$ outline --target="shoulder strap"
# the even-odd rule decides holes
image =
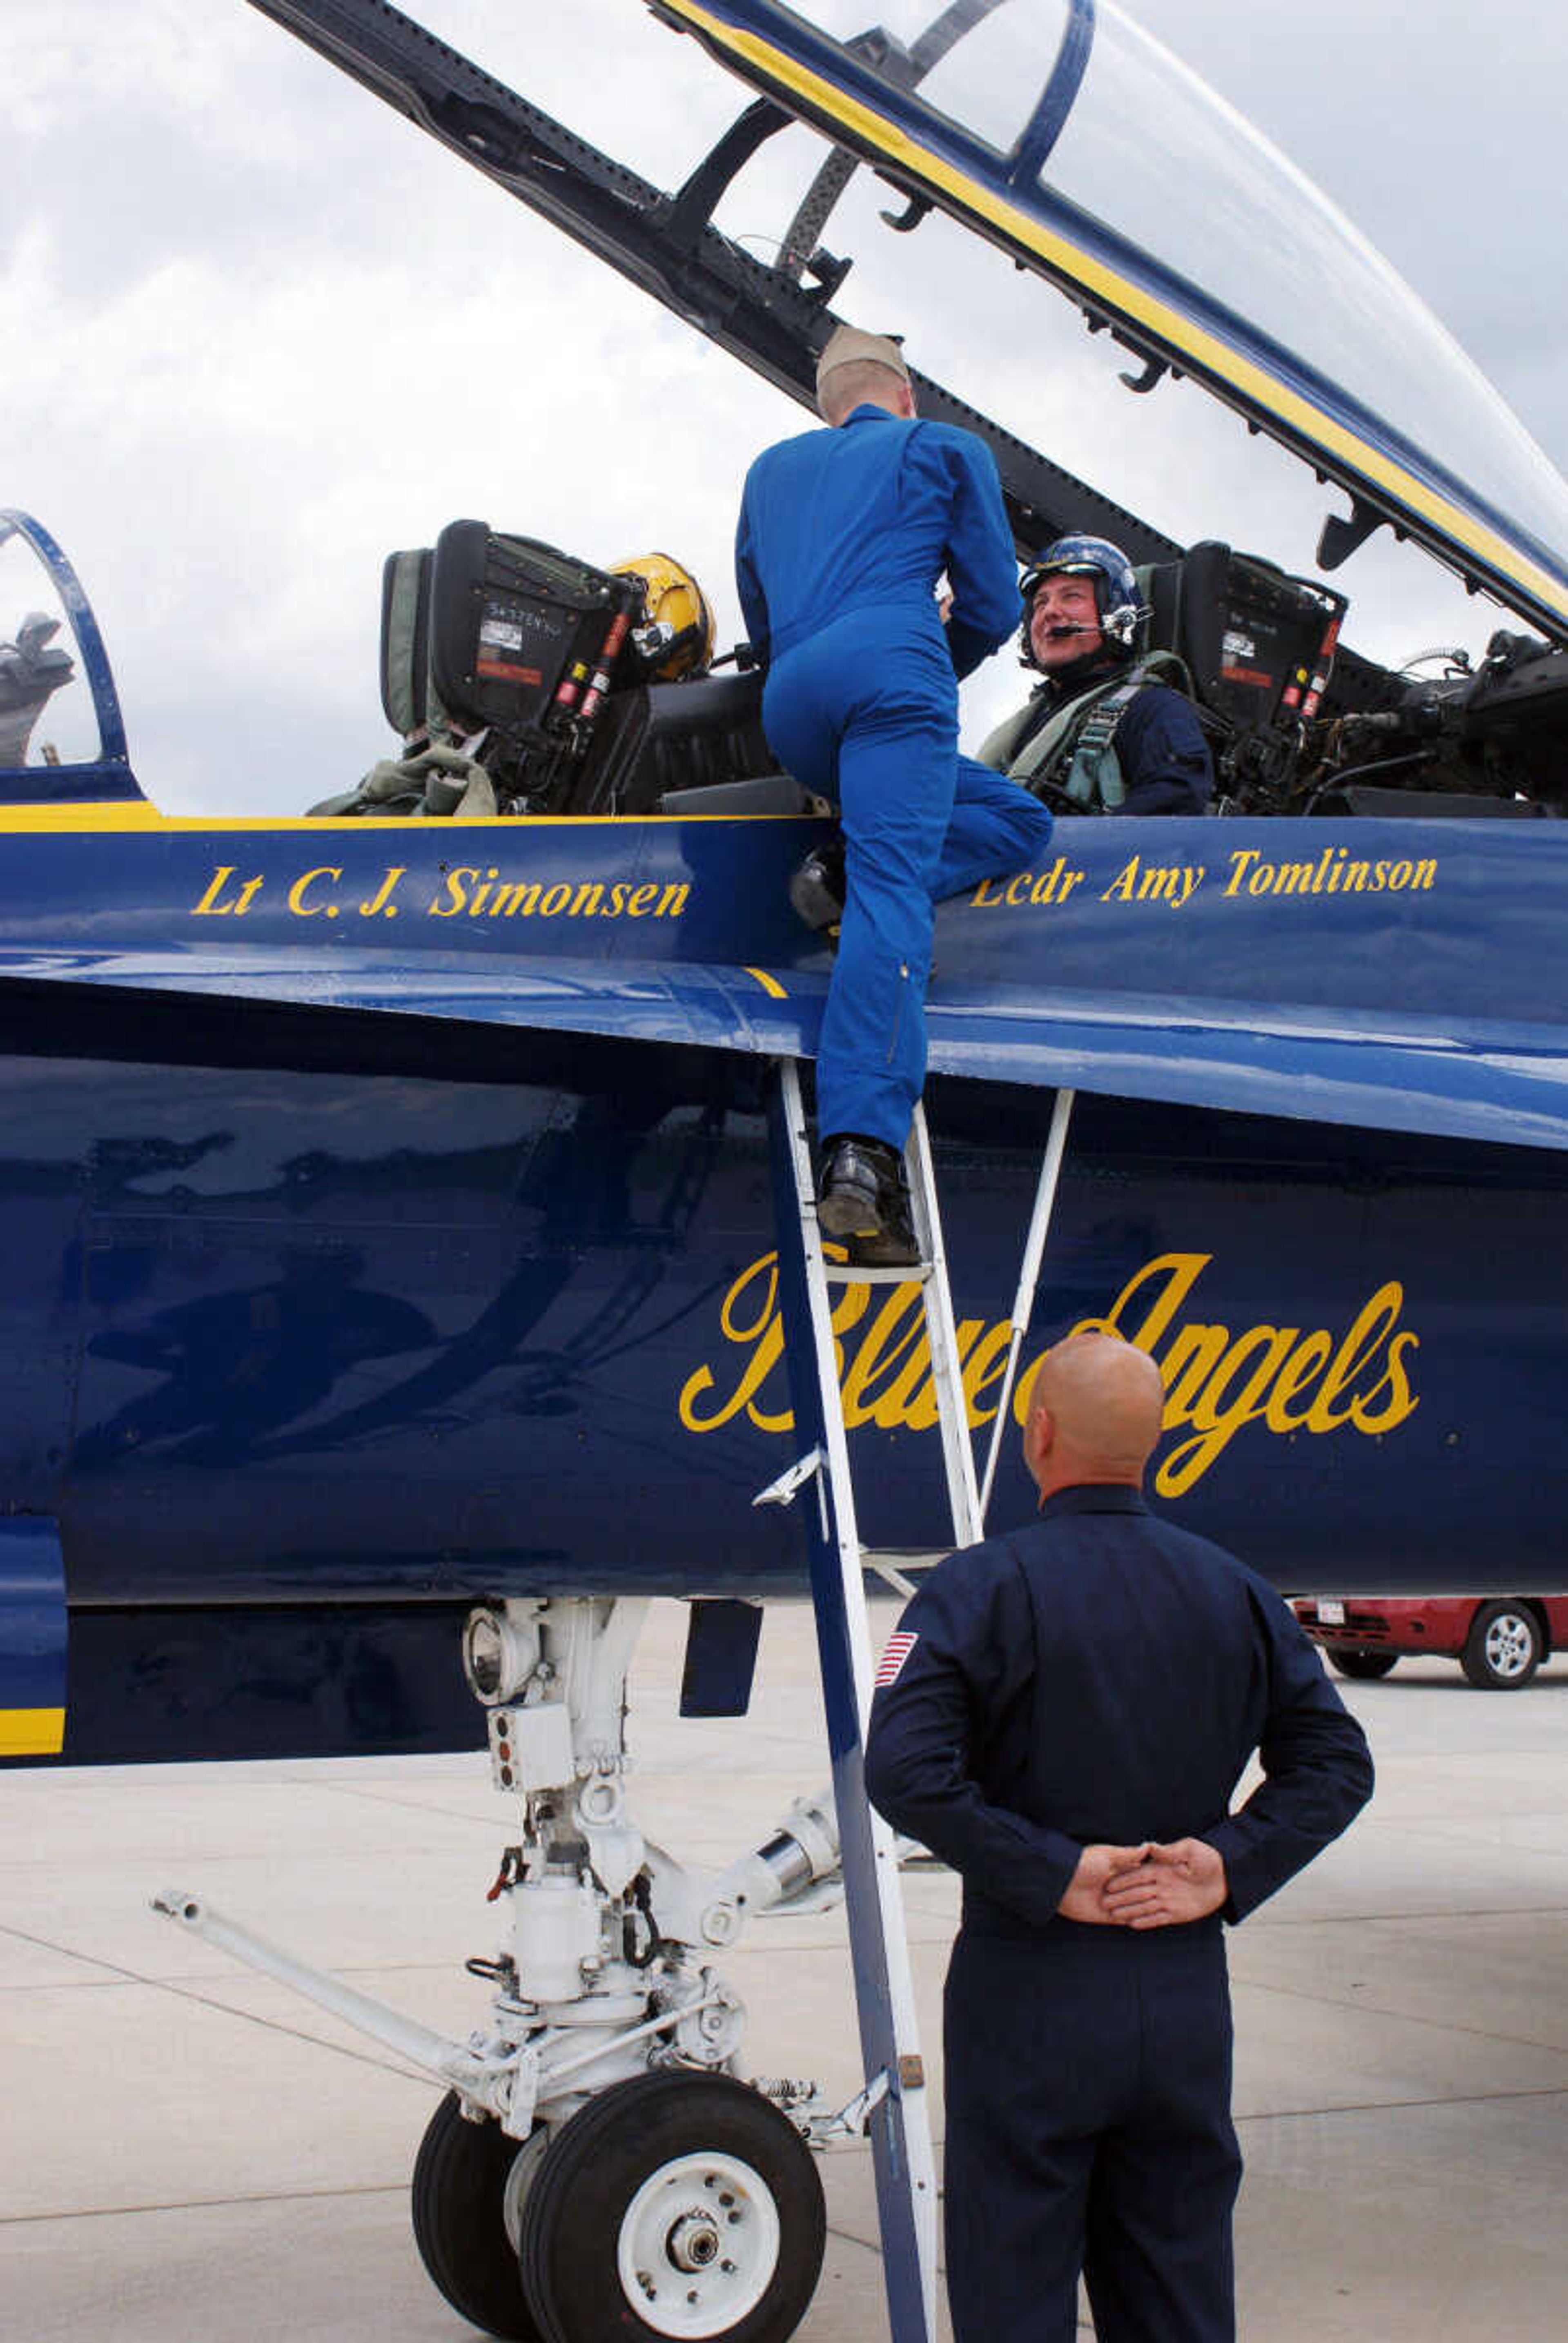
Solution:
[[[978,761],[997,770],[1014,775],[1018,745],[1035,713],[1035,695],[1031,693],[1021,708],[1006,719],[988,735],[978,751]]]

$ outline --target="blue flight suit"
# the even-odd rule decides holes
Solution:
[[[768,667],[762,719],[773,752],[803,786],[840,806],[846,848],[847,899],[817,1059],[818,1126],[823,1137],[854,1133],[901,1149],[925,1076],[925,1006],[935,900],[1030,864],[1050,837],[1050,814],[1020,786],[957,753],[957,681],[1015,631],[1020,615],[1016,565],[993,458],[974,435],[935,422],[910,421],[866,403],[837,427],[809,431],[766,450],[749,468],[736,546],[737,583],[749,640]],[[955,598],[948,626],[942,626],[933,589],[945,568]]]
[[[1341,1833],[1372,1792],[1367,1745],[1282,1599],[1222,1549],[1154,1517],[1132,1488],[1088,1484],[1058,1492],[1036,1524],[948,1557],[905,1608],[900,1629],[915,1639],[897,1674],[874,1694],[866,1760],[867,1789],[881,1812],[962,1875],[962,1919],[945,1988],[947,2286],[956,2343],[1072,2343],[1081,2268],[1101,2343],[1228,2343],[1234,2331],[1231,2216],[1241,2165],[1230,2113],[1231,2029],[1221,1916],[1141,1932],[1064,1920],[1057,1909],[1084,1845],[1202,1837],[1223,1855],[1230,1896],[1222,1917],[1238,1921]],[[1255,1747],[1268,1778],[1233,1815],[1231,1793]]]

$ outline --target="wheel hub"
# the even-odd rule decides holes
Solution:
[[[1487,1661],[1498,1674],[1505,1677],[1519,1674],[1532,1655],[1532,1636],[1526,1623],[1514,1614],[1501,1615],[1491,1624],[1484,1637]]]
[[[733,2154],[678,2157],[651,2173],[627,2205],[618,2240],[618,2268],[625,2298],[645,2325],[662,2336],[692,2339],[728,2336],[766,2295],[777,2271],[780,2241],[779,2218],[771,2191],[755,2169]]]
[[[719,2229],[707,2211],[694,2211],[684,2213],[671,2229],[667,2243],[668,2258],[678,2269],[689,2272],[705,2268],[719,2257],[720,2242]]]

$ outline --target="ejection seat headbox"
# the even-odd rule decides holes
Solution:
[[[443,528],[434,548],[429,593],[429,686],[454,732],[471,733],[491,726],[513,735],[538,734],[552,713],[563,716],[582,705],[607,655],[613,664],[640,592],[633,582],[592,567],[542,542],[493,532],[480,520],[458,520]]]
[[[422,745],[428,725],[429,593],[433,553],[430,548],[413,548],[392,553],[384,563],[381,620],[381,700],[388,724],[410,746]]]
[[[1185,663],[1199,703],[1234,734],[1293,726],[1313,716],[1328,679],[1346,598],[1327,587],[1292,576],[1257,557],[1239,554],[1221,541],[1195,543],[1181,560],[1139,570],[1140,595],[1150,609],[1146,638],[1151,648],[1174,651]]]

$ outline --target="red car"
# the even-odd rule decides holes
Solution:
[[[1369,1680],[1388,1674],[1401,1655],[1429,1654],[1458,1659],[1470,1683],[1483,1689],[1518,1689],[1529,1682],[1551,1650],[1568,1636],[1568,1595],[1516,1597],[1297,1597],[1292,1605],[1300,1623],[1342,1675]]]

